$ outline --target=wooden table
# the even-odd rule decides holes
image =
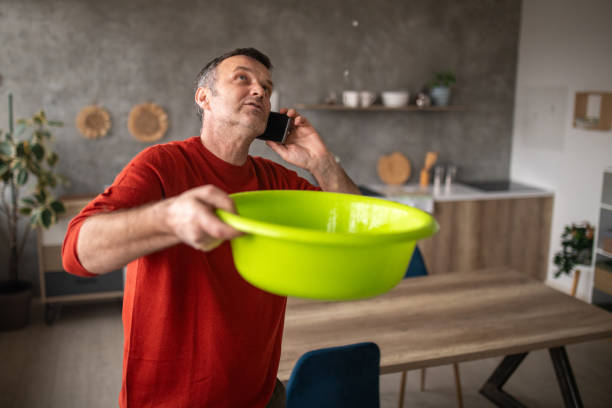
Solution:
[[[349,302],[321,302],[290,298],[287,307],[282,352],[278,375],[281,380],[287,380],[298,358],[308,350],[367,341],[376,342],[381,349],[381,374],[500,356],[507,356],[481,390],[482,394],[500,406],[522,407],[520,403],[501,388],[529,351],[546,348],[550,351],[566,406],[582,406],[580,398],[565,351],[565,345],[612,337],[612,314],[547,287],[541,282],[507,268],[496,268],[477,272],[449,274],[407,279],[387,294],[371,299]]]

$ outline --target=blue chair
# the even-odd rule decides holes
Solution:
[[[406,272],[404,278],[427,276],[428,274],[424,259],[418,247],[415,246],[415,249]],[[461,384],[458,363],[453,363],[457,400],[457,404],[459,408],[463,408]],[[406,380],[406,371],[402,372],[400,387],[399,408],[403,408],[404,395]],[[425,368],[421,368],[421,391],[425,390],[425,379],[426,373]]]
[[[310,351],[301,356],[294,368],[287,386],[287,408],[325,408],[360,407],[375,408],[379,407],[379,388],[380,352],[376,343],[366,342],[349,345],[322,349]]]

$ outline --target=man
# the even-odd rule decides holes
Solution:
[[[122,386],[119,401],[121,407],[264,407],[283,402],[284,391],[276,379],[280,353],[286,298],[266,293],[246,283],[236,271],[228,241],[241,234],[215,216],[216,208],[236,212],[228,193],[262,189],[317,189],[295,173],[274,162],[248,155],[249,146],[265,128],[270,109],[271,80],[269,59],[257,50],[249,48],[234,50],[215,59],[205,66],[198,77],[194,100],[202,114],[201,136],[148,148],[135,157],[122,171],[111,186],[90,203],[71,221],[63,246],[64,269],[80,276],[96,276],[128,265],[125,284],[123,318],[125,339]],[[294,126],[285,145],[266,142],[284,160],[309,171],[323,190],[359,194],[359,190],[343,171],[309,122],[293,110],[288,110]]]

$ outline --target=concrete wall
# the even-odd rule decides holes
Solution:
[[[223,0],[137,1],[24,0],[17,2],[4,0],[0,9],[0,76],[0,126],[5,126],[7,92],[14,92],[16,115],[23,118],[44,107],[49,117],[64,121],[66,126],[57,132],[55,145],[60,155],[59,170],[70,179],[71,185],[59,193],[76,194],[99,192],[135,154],[148,145],[134,140],[127,131],[127,116],[133,104],[152,100],[167,109],[171,126],[161,143],[198,134],[199,125],[193,106],[192,86],[195,75],[207,61],[221,53],[240,46],[255,46],[269,55],[275,65],[273,76],[283,105],[321,102],[329,92],[352,88],[378,91],[404,89],[417,93],[437,69],[454,69],[458,79],[452,103],[468,106],[469,111],[457,113],[306,112],[348,172],[359,183],[378,182],[376,167],[378,156],[400,150],[413,162],[413,182],[428,150],[440,151],[439,161],[458,165],[462,179],[507,178],[509,170],[515,77],[521,1],[408,1],[402,0],[350,1],[252,1]],[[73,124],[79,109],[94,102],[107,108],[114,124],[108,137],[94,141],[81,138]],[[36,271],[33,244],[28,247],[28,270]],[[274,158],[263,144],[255,145],[252,152]],[[344,82],[343,71],[350,70],[349,82]]]
[[[560,236],[565,225],[585,220],[595,225],[598,220],[604,168],[612,166],[612,131],[589,131],[574,128],[572,124],[575,92],[589,90],[612,91],[612,54],[609,41],[612,36],[612,3],[606,0],[570,1],[542,0],[523,3],[518,66],[511,172],[513,178],[532,182],[556,190],[551,238],[550,263],[548,274],[548,283],[568,292],[571,285],[571,278],[554,279],[553,254],[560,249]],[[578,289],[578,297],[590,299],[593,275],[593,268],[581,268],[583,273]]]

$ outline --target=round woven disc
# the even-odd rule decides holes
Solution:
[[[153,103],[143,103],[133,107],[128,118],[128,129],[132,136],[138,140],[145,142],[150,142],[158,140],[164,136],[168,127],[168,118],[166,112],[159,106]]]
[[[95,105],[91,105],[83,108],[78,114],[76,120],[76,127],[83,136],[89,139],[97,139],[106,135],[111,127],[111,121],[108,112],[102,107]]]
[[[409,179],[411,172],[411,168],[409,160],[401,153],[395,152],[388,156],[383,156],[379,158],[377,168],[379,177],[385,184],[392,185],[400,185],[404,183]]]

